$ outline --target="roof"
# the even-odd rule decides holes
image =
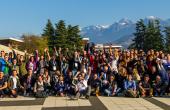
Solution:
[[[7,46],[1,45],[0,43],[0,52],[2,50],[6,52],[7,53],[12,52],[12,50],[12,49]],[[22,55],[26,54],[25,53],[21,51],[14,49],[13,50],[15,50],[16,53]]]
[[[110,43],[106,43],[104,44],[96,44],[95,47],[101,48],[105,47],[103,48],[110,48],[108,47],[117,48],[121,48],[123,46],[116,44]]]
[[[11,40],[19,42],[25,42],[23,40],[11,37],[7,38],[0,38],[0,40]]]
[[[89,38],[82,38],[82,40],[88,40],[89,42]]]

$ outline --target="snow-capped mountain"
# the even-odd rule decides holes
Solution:
[[[81,29],[81,35],[85,37],[89,37],[92,42],[99,43],[104,43],[113,42],[121,44],[126,46],[131,43],[132,38],[134,38],[133,34],[135,31],[136,22],[134,22],[126,18],[124,18],[117,22],[112,23],[114,24],[108,25],[99,25],[93,26],[95,25],[88,26]],[[170,19],[164,20],[161,19],[157,17],[151,16],[147,16],[149,17],[144,18],[144,22],[147,23],[148,23],[149,20],[153,20],[158,19],[160,22],[162,30],[164,26],[170,26]]]
[[[90,26],[82,28],[81,31],[82,36],[88,36],[91,40],[93,42],[98,43],[109,42],[114,41],[120,38],[125,35],[131,35],[134,31],[135,33],[135,22],[134,24],[131,20],[125,19],[121,19],[121,20],[110,25],[106,25],[104,26],[102,25]]]

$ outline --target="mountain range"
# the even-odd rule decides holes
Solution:
[[[132,41],[132,40],[134,37],[133,33],[135,32],[136,22],[133,22],[133,21],[126,18],[124,18],[120,20],[117,22],[112,23],[114,24],[108,25],[93,25],[82,28],[81,29],[81,35],[84,37],[89,37],[91,42],[98,43],[114,43],[119,44],[125,47],[129,47],[128,46]],[[150,20],[154,20],[156,19],[160,21],[161,29],[162,30],[163,30],[165,26],[170,26],[170,19],[168,19],[164,20],[157,17],[151,16],[144,18],[144,23],[146,23]]]

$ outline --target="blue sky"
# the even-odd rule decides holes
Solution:
[[[66,21],[66,23],[74,25],[79,25],[80,27],[84,27],[90,25],[102,24],[103,25],[111,24],[123,18],[127,18],[132,20],[135,21],[141,18],[143,18],[147,16],[155,16],[164,19],[170,18],[170,0],[1,0],[0,3],[0,37],[9,37],[14,36],[12,37],[20,36],[25,33],[26,34],[41,34],[45,25],[47,21],[47,19],[51,19],[53,23],[55,23],[59,20],[62,19]]]

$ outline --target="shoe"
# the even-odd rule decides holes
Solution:
[[[74,100],[74,96],[71,95],[70,98],[72,100]]]
[[[162,94],[161,92],[160,97],[163,97],[163,93]]]
[[[9,96],[10,98],[14,98],[14,96],[12,95]]]
[[[89,99],[89,96],[87,95],[84,97],[87,99]]]
[[[153,95],[156,97],[158,97],[158,94]]]
[[[79,99],[80,97],[80,93],[78,91],[76,94],[76,98]]]
[[[29,94],[28,92],[26,95],[27,97],[31,95]]]
[[[154,96],[150,95],[148,96],[146,97],[148,98],[152,98]]]
[[[27,96],[27,94],[25,90],[23,96]]]
[[[0,95],[0,98],[4,98],[4,96],[2,95]]]

